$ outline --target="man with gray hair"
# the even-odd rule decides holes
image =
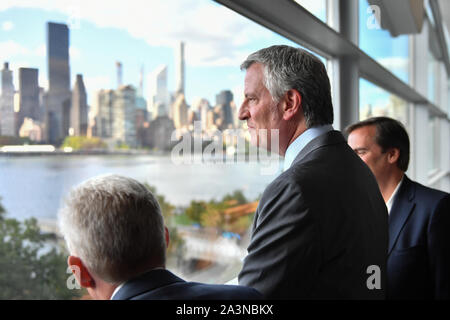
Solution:
[[[116,175],[103,175],[87,180],[72,190],[66,202],[66,206],[59,211],[59,225],[70,252],[68,262],[79,284],[87,289],[90,295],[95,299],[114,299],[118,300],[131,299],[143,300],[154,299],[257,299],[262,296],[253,289],[239,286],[209,285],[185,281],[165,269],[166,247],[169,242],[169,235],[164,223],[159,204],[151,192],[143,185],[133,179]]]
[[[240,67],[246,70],[245,83],[245,99],[239,111],[239,118],[247,123],[253,144],[278,152],[284,159],[284,171],[265,190],[260,200],[254,219],[250,245],[239,278],[239,284],[255,288],[268,298],[281,299],[384,299],[387,241],[387,211],[375,179],[369,169],[351,150],[340,132],[332,129],[333,111],[329,81],[325,67],[318,58],[304,50],[287,46],[272,46],[252,53]]]

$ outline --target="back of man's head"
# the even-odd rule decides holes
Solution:
[[[152,267],[164,266],[166,249],[164,223],[159,204],[151,192],[145,186],[133,179],[116,175],[103,175],[88,180],[73,189],[66,200],[66,205],[59,213],[59,224],[71,254],[78,256],[89,269],[106,282],[119,283],[127,280]]]
[[[372,117],[349,126],[345,129],[348,134],[360,128],[370,126],[374,126],[376,130],[375,142],[380,146],[383,152],[385,152],[392,148],[397,148],[399,151],[399,157],[396,163],[398,168],[404,172],[408,169],[410,153],[410,144],[407,132],[402,123],[394,119],[387,117]]]
[[[300,94],[302,99],[301,104],[302,106],[307,128],[333,123],[333,111],[330,86],[330,82],[324,64],[317,57],[305,50],[284,45],[277,45],[259,50],[249,55],[245,61],[241,64],[241,70],[247,69],[254,63],[261,63],[264,67],[264,82],[274,101],[278,102],[281,98],[288,90],[293,89],[297,90]]]

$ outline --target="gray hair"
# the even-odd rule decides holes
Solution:
[[[262,49],[251,54],[247,58],[240,66],[241,70],[247,69],[254,63],[261,63],[264,67],[264,84],[270,93],[274,102],[278,102],[288,90],[295,89],[301,94],[303,111],[306,121],[307,128],[333,123],[333,110],[331,98],[330,82],[325,67],[321,61],[312,54],[302,49],[283,45],[278,45]]]
[[[125,281],[141,272],[143,267],[148,267],[149,262],[160,265],[165,263],[165,252],[166,248],[165,239],[164,223],[160,207],[155,197],[145,186],[133,179],[117,175],[102,175],[85,181],[71,191],[64,206],[59,212],[58,216],[60,229],[66,241],[70,254],[76,254],[90,270],[104,280],[111,283],[119,283]]]

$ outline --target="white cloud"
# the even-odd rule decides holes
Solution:
[[[44,44],[39,45],[34,51],[34,54],[39,57],[46,57],[46,45]]]
[[[31,7],[60,12],[66,15],[68,24],[83,29],[83,19],[93,23],[100,27],[123,29],[135,38],[142,39],[153,46],[174,46],[178,40],[186,41],[186,63],[192,65],[205,65],[209,66],[238,65],[242,57],[246,56],[248,52],[244,53],[242,47],[253,40],[266,39],[271,36],[271,32],[228,9],[209,1],[187,0],[168,0],[164,1],[134,0],[125,1],[121,0],[100,1],[82,0],[75,1],[65,0],[56,1],[44,0],[8,0],[0,5],[0,10],[12,7]]]
[[[111,78],[107,76],[94,76],[92,77],[83,77],[83,81],[85,85],[85,87],[89,89],[90,93],[95,93],[95,92],[100,90],[101,89],[112,88],[112,85]]]
[[[390,70],[406,70],[408,67],[408,61],[409,61],[407,57],[385,57],[387,58],[382,58],[376,59],[378,63],[379,63],[386,68]]]
[[[47,75],[45,73],[41,72],[39,72],[39,79],[38,77],[39,86],[44,88],[44,90],[48,90],[49,85]]]
[[[7,40],[9,41],[0,42],[0,61],[8,60],[12,57],[19,55],[24,55],[30,53],[29,49],[16,42],[12,40]]]
[[[112,88],[112,82],[110,77],[106,76],[83,76],[83,80],[85,87],[88,90],[87,95],[88,103],[91,107],[95,104],[95,100],[96,94],[99,90],[104,89]]]
[[[9,31],[13,29],[14,28],[14,24],[10,21],[6,21],[2,23],[2,30],[5,31]]]
[[[81,56],[81,52],[78,48],[74,47],[70,47],[69,50],[70,59],[74,59],[76,60],[80,58]]]

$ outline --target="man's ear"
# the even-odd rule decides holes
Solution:
[[[170,239],[168,228],[165,226],[164,225],[165,230],[165,234],[166,248],[168,248],[169,247]]]
[[[400,150],[397,148],[392,148],[387,151],[387,159],[390,164],[394,164],[398,161],[400,154]]]
[[[70,255],[68,258],[68,265],[71,269],[74,274],[77,281],[80,285],[81,286],[85,288],[94,288],[95,286],[95,281],[80,258],[75,256]]]
[[[290,120],[296,116],[299,112],[303,112],[302,107],[302,97],[300,93],[295,89],[289,89],[285,94],[283,98],[284,103],[283,110],[283,119],[286,120]]]

